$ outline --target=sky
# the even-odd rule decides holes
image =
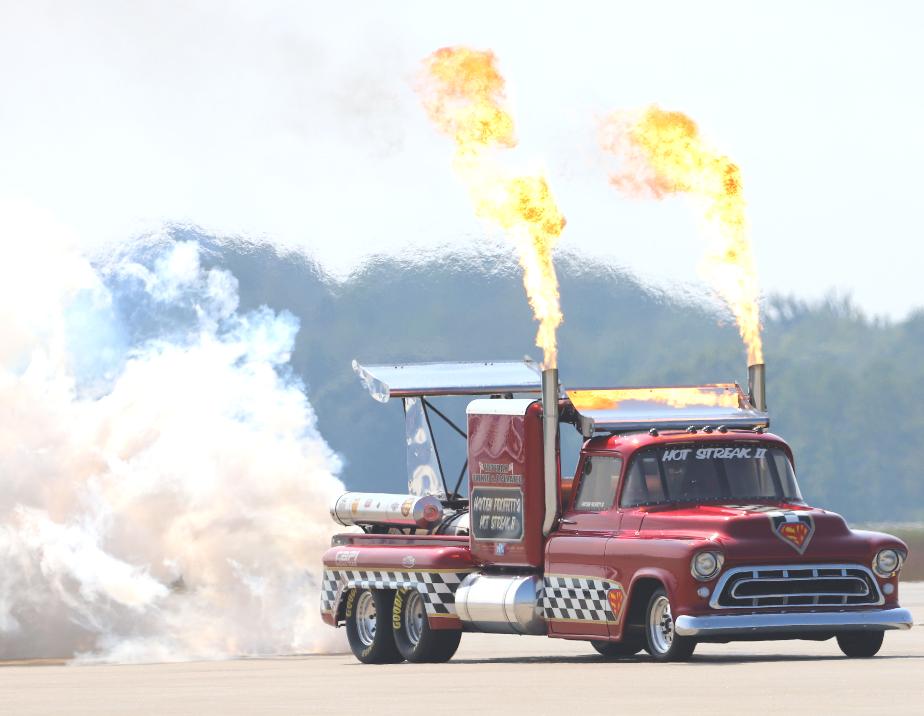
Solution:
[[[460,44],[497,53],[521,143],[508,160],[516,168],[545,171],[568,223],[559,246],[630,269],[659,288],[696,286],[703,247],[695,208],[681,197],[649,202],[619,196],[606,181],[611,166],[597,146],[598,123],[610,111],[656,105],[690,114],[708,143],[740,164],[762,290],[815,299],[834,291],[850,294],[868,313],[900,319],[924,303],[919,273],[924,247],[919,210],[924,147],[922,5],[915,2],[482,2],[230,1],[0,1],[0,241],[16,241],[25,220],[63,228],[80,245],[92,251],[171,222],[195,224],[216,233],[246,235],[301,249],[341,276],[376,251],[406,256],[493,240],[473,213],[467,193],[451,167],[452,144],[429,125],[414,89],[423,58],[439,47]]]

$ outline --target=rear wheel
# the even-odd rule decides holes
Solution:
[[[398,591],[394,600],[392,612],[392,625],[395,644],[402,657],[408,661],[416,663],[429,662],[445,662],[452,658],[458,648],[462,634],[461,630],[434,630],[430,627],[423,598],[417,589],[404,589]]]
[[[876,655],[882,646],[884,635],[884,631],[859,631],[855,632],[844,632],[836,635],[836,639],[839,647],[846,656],[853,658],[868,658]]]
[[[391,614],[394,597],[394,592],[382,590],[352,589],[346,596],[345,618],[348,640],[353,653],[360,662],[373,664],[395,663],[403,660],[395,644],[389,618]]]
[[[669,598],[663,588],[659,588],[652,594],[647,607],[645,628],[646,638],[646,648],[653,658],[658,661],[683,661],[689,659],[695,649],[696,641],[690,638],[676,635],[674,625]]]
[[[636,637],[626,637],[623,641],[619,642],[595,641],[591,641],[591,644],[596,651],[603,656],[608,658],[627,657],[633,656],[643,649],[644,645],[641,639]]]

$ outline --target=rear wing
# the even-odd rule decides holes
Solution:
[[[753,407],[750,399],[737,384],[728,383],[697,386],[587,389],[565,390],[579,418],[581,432],[588,437],[597,432],[629,432],[654,428],[662,430],[683,429],[691,426],[716,428],[721,427],[744,429],[765,428],[769,426],[769,414]]]
[[[452,490],[449,486],[430,423],[431,412],[442,419],[464,439],[467,433],[429,402],[428,397],[449,396],[510,395],[516,393],[540,393],[541,381],[538,365],[528,359],[519,361],[441,362],[409,364],[384,364],[363,366],[354,359],[352,367],[374,400],[385,403],[391,398],[402,398],[406,425],[406,456],[409,493],[415,495],[433,495],[443,500],[459,499],[459,490],[468,465],[466,460]]]
[[[442,362],[364,366],[353,360],[353,369],[374,399],[384,403],[392,397],[399,398],[430,396],[445,396],[484,395],[515,393],[539,393],[541,386],[540,374],[537,365],[529,360],[514,361],[468,362]]]

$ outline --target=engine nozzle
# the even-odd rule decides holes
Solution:
[[[763,412],[767,411],[766,397],[765,368],[765,364],[761,363],[748,366],[749,392],[749,399],[752,407],[759,411]]]
[[[558,404],[560,391],[557,368],[543,369],[541,376],[541,393],[543,413],[543,443],[545,498],[545,512],[543,522],[543,535],[546,536],[551,533],[558,514],[558,449],[559,409]]]

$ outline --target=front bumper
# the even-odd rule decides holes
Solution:
[[[694,616],[683,615],[676,618],[674,626],[676,635],[688,637],[726,637],[733,639],[737,636],[744,636],[766,634],[795,635],[806,633],[911,629],[913,622],[911,611],[902,608],[859,611],[749,614]]]

